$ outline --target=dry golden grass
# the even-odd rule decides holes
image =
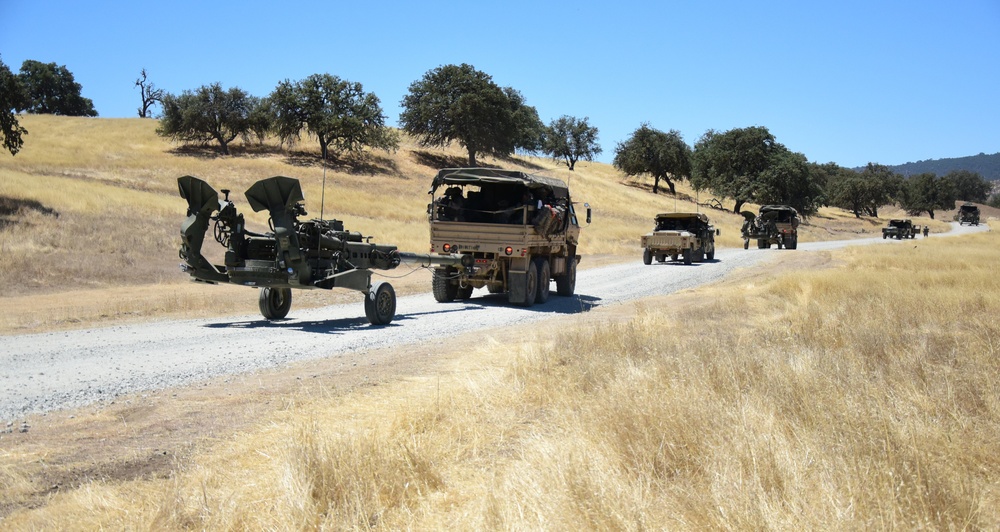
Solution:
[[[912,246],[881,246],[793,256],[799,267],[826,260],[832,268],[812,271],[752,272],[720,286],[639,302],[630,314],[610,308],[547,322],[536,334],[512,346],[504,330],[453,359],[447,370],[349,391],[310,386],[288,396],[246,431],[207,442],[190,460],[175,464],[171,478],[119,483],[96,480],[51,496],[43,508],[17,511],[0,523],[9,529],[411,529],[415,530],[874,529],[995,529],[1000,517],[1000,380],[1000,281],[993,268],[1000,258],[1000,236],[990,233],[970,237],[920,240]],[[28,489],[10,464],[26,458],[5,456],[0,461],[0,473],[14,491]]]

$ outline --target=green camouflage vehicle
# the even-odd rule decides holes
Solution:
[[[432,180],[428,210],[432,254],[460,253],[473,256],[474,264],[470,269],[445,266],[435,268],[432,283],[433,295],[438,302],[469,299],[475,289],[485,288],[492,294],[506,294],[509,303],[525,306],[547,302],[551,281],[555,281],[558,296],[572,296],[575,291],[577,265],[580,259],[577,250],[581,228],[567,184],[559,179],[512,170],[481,168],[453,168],[440,170]],[[592,220],[589,204],[586,213],[586,224]]]
[[[656,215],[654,219],[655,225],[653,231],[641,237],[640,244],[643,249],[643,263],[650,266],[654,258],[659,262],[664,262],[668,256],[672,262],[683,256],[684,265],[714,259],[715,253],[714,237],[721,233],[710,224],[707,215],[699,213],[665,213]]]
[[[784,205],[765,205],[760,208],[757,215],[749,211],[741,212],[745,219],[741,231],[745,249],[748,249],[750,240],[756,240],[759,249],[769,249],[772,244],[776,244],[778,248],[797,249],[797,228],[800,222],[797,211],[793,207]]]
[[[956,217],[960,224],[963,225],[967,223],[970,225],[974,225],[978,226],[980,222],[980,209],[974,204],[970,203],[966,203],[961,205]]]
[[[914,239],[918,231],[918,230],[909,219],[893,219],[888,222],[887,227],[882,228],[882,233],[883,239],[891,238],[900,239]]]

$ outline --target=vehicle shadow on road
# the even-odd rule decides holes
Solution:
[[[456,302],[464,305],[466,311],[477,307],[486,308],[512,308],[528,311],[561,314],[576,314],[588,311],[600,305],[601,298],[593,296],[575,294],[568,297],[552,294],[546,303],[537,303],[528,308],[510,304],[505,294],[491,294]]]
[[[398,322],[410,320],[417,316],[462,312],[475,309],[454,308],[435,311],[403,314],[397,312],[392,323],[385,325],[371,325],[365,317],[302,321],[293,317],[270,321],[265,319],[246,321],[217,322],[203,325],[207,328],[226,329],[263,329],[270,328],[282,330],[294,330],[311,333],[334,334],[339,334],[350,331],[399,326]]]

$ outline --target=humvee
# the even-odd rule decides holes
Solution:
[[[889,238],[902,239],[906,238],[911,239],[915,238],[917,232],[917,228],[913,226],[911,220],[907,219],[892,219],[889,222],[887,227],[882,228],[883,239]]]
[[[555,281],[558,296],[572,296],[575,291],[577,265],[580,259],[577,249],[581,227],[566,183],[559,179],[512,170],[481,168],[453,168],[440,170],[432,180],[428,210],[432,254],[471,254],[474,260],[472,268],[438,267],[433,271],[432,284],[433,295],[438,302],[469,299],[475,289],[485,288],[492,294],[506,294],[509,303],[525,306],[546,302],[549,297],[551,281]],[[585,203],[587,224],[591,222],[591,209]]]
[[[643,263],[650,266],[654,257],[658,262],[664,262],[668,256],[675,262],[682,255],[684,264],[706,260],[714,260],[715,250],[714,237],[719,234],[719,230],[710,225],[708,218],[704,213],[664,213],[656,215],[654,219],[655,225],[653,231],[641,237],[640,244],[643,249]]]
[[[971,225],[979,225],[980,219],[980,211],[978,207],[971,203],[966,203],[961,205],[957,216],[960,225],[967,223]]]
[[[758,249],[769,249],[772,244],[777,244],[777,248],[797,249],[797,228],[800,222],[797,212],[793,207],[784,205],[765,205],[760,208],[758,216],[748,210],[741,213],[746,218],[741,230],[744,241],[744,248],[748,250],[750,239],[757,239]]]

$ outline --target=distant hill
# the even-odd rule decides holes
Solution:
[[[905,176],[910,176],[928,172],[941,176],[957,170],[966,170],[980,174],[985,179],[991,181],[1000,181],[1000,153],[988,154],[981,153],[974,156],[917,161],[889,167],[894,171]],[[858,172],[864,168],[857,168]]]

